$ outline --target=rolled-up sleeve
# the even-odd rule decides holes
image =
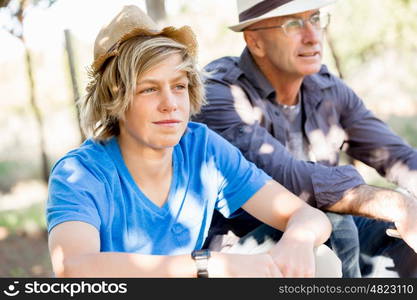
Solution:
[[[376,169],[380,175],[385,177],[390,181],[408,190],[417,196],[417,151],[413,148],[405,141],[391,130],[386,123],[375,117],[373,113],[366,108],[363,102],[350,88],[342,84],[338,84],[338,93],[342,95],[341,112],[341,116],[342,124],[347,134],[347,153],[351,156]]]
[[[348,166],[328,167],[319,164],[297,160],[287,151],[285,147],[260,124],[260,119],[252,122],[246,122],[241,118],[242,114],[250,115],[257,112],[251,105],[237,105],[228,85],[215,81],[209,81],[206,86],[208,105],[204,106],[201,113],[195,117],[195,121],[204,123],[217,132],[241,150],[244,156],[289,190],[313,206],[320,208],[336,202],[341,199],[343,192],[365,182],[355,168]],[[235,110],[239,106],[239,113]],[[249,111],[243,112],[245,108]]]

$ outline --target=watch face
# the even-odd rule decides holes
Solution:
[[[203,249],[201,250],[196,250],[192,251],[192,253],[191,254],[193,259],[205,258],[209,258],[210,256],[210,251],[207,249]]]

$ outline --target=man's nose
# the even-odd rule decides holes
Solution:
[[[318,28],[310,23],[309,21],[305,21],[302,31],[303,42],[306,43],[315,44],[321,42],[322,32],[323,29]]]

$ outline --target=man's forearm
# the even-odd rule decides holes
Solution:
[[[403,219],[409,209],[417,209],[417,203],[414,199],[396,191],[388,189],[366,185],[359,185],[345,192],[343,196],[339,201],[332,205],[327,207],[326,210],[333,212],[356,215],[388,221],[395,221]]]

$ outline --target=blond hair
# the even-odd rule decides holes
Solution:
[[[119,48],[119,55],[109,58],[97,72],[90,71],[90,81],[87,87],[87,95],[79,101],[81,125],[86,136],[90,136],[99,141],[105,140],[113,136],[118,136],[120,132],[119,121],[124,115],[132,102],[137,80],[141,75],[173,54],[180,54],[184,60],[177,68],[186,72],[189,82],[189,92],[191,115],[198,113],[205,102],[203,83],[194,57],[189,54],[186,46],[169,38],[161,36],[136,36],[122,43]]]

